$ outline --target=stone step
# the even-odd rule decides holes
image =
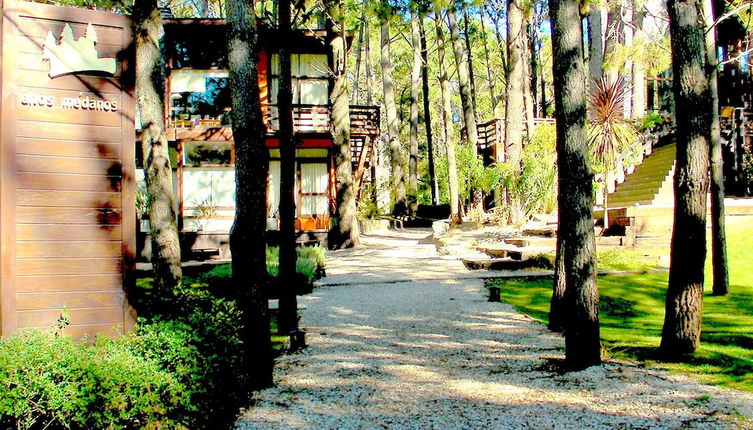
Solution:
[[[622,246],[624,243],[626,238],[623,236],[596,236],[596,246]]]
[[[461,260],[467,269],[472,270],[512,270],[510,271],[527,269],[532,267],[532,263],[529,261],[521,261],[508,258],[475,259],[465,258]]]
[[[553,254],[555,250],[555,246],[541,246],[519,247],[509,245],[505,246],[501,246],[486,248],[477,248],[477,250],[486,254],[494,258],[510,258],[519,261],[524,261],[543,254]]]
[[[557,226],[553,224],[549,225],[540,227],[524,229],[522,233],[527,236],[553,237],[557,236],[556,235]]]
[[[515,246],[520,247],[529,247],[533,246],[548,247],[554,248],[556,245],[556,238],[544,237],[520,237],[514,238],[504,239],[504,243]]]

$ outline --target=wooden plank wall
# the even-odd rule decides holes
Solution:
[[[132,88],[126,84],[129,64],[130,24],[124,16],[97,11],[28,3],[4,1],[2,60],[2,117],[0,199],[0,251],[2,257],[0,279],[2,302],[0,334],[7,335],[22,327],[51,328],[65,307],[72,323],[64,330],[76,338],[84,334],[112,333],[112,327],[129,328],[133,326],[133,313],[128,305],[125,291],[133,282],[135,240],[134,185],[134,104]],[[83,36],[90,22],[98,35],[96,47],[100,57],[118,58],[118,71],[115,78],[72,73],[51,79],[48,75],[49,63],[42,58],[42,45],[49,30],[58,38],[69,22],[76,39]],[[118,105],[114,110],[97,110],[63,107],[63,98],[105,100]],[[40,105],[24,103],[24,97],[42,97],[53,102]]]

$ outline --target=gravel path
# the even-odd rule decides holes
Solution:
[[[564,342],[561,336],[550,333],[543,325],[515,311],[510,305],[485,302],[483,283],[454,259],[437,257],[432,241],[425,239],[431,232],[415,230],[365,238],[366,247],[329,254],[328,276],[312,294],[301,298],[302,325],[307,331],[308,349],[278,358],[275,387],[256,393],[252,405],[237,422],[237,429],[616,429],[702,429],[753,428],[753,393],[716,388],[663,372],[619,363],[609,363],[579,372],[561,374],[553,364],[563,357]]]

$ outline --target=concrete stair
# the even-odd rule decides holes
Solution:
[[[554,256],[556,245],[556,238],[551,236],[556,233],[556,227],[546,226],[540,228],[525,230],[523,236],[505,239],[502,244],[489,247],[478,247],[476,250],[485,256],[461,259],[469,270],[521,270],[535,267],[540,268],[551,268],[548,263],[535,257],[545,255]]]
[[[676,145],[672,144],[658,148],[639,165],[635,168],[634,172],[628,176],[625,181],[617,186],[614,192],[609,195],[607,204],[609,208],[631,207],[638,206],[671,204],[674,200],[672,179],[674,174],[676,151]]]

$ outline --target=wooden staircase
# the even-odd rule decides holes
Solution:
[[[673,181],[676,153],[676,145],[672,144],[655,149],[653,153],[644,159],[642,163],[636,167],[634,172],[628,176],[624,182],[618,185],[613,193],[609,194],[607,203],[609,208],[620,208],[655,205],[672,205],[674,201]]]

